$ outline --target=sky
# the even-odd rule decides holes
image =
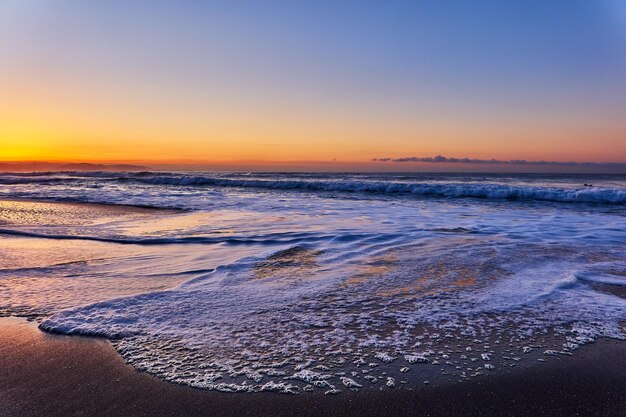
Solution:
[[[247,165],[280,164],[394,166],[396,159],[436,157],[533,161],[626,162],[626,0],[422,1],[180,1],[0,0],[0,160],[124,162],[202,165],[208,163]]]

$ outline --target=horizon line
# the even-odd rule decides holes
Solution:
[[[106,171],[247,171],[270,172],[323,172],[382,173],[386,172],[405,173],[469,173],[544,174],[603,174],[626,175],[626,162],[529,161],[525,160],[472,160],[468,158],[449,158],[439,156],[432,158],[377,158],[360,161],[274,161],[252,160],[226,161],[217,162],[213,161],[175,160],[170,161],[104,160],[79,160],[65,161],[43,160],[22,160],[0,161],[0,172]]]

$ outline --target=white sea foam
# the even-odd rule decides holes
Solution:
[[[319,270],[313,276],[293,276],[289,266],[279,267],[281,263],[303,262],[303,251],[282,251],[270,256],[273,274],[256,278],[266,263],[253,257],[168,291],[119,299],[61,312],[45,320],[41,328],[62,333],[98,335],[121,340],[115,343],[125,359],[140,369],[177,382],[210,388],[214,382],[198,384],[197,380],[213,379],[216,371],[236,377],[243,376],[255,383],[269,377],[266,370],[279,361],[288,376],[272,377],[276,383],[287,379],[306,382],[323,389],[338,384],[331,372],[321,373],[305,368],[322,365],[326,369],[354,369],[350,377],[339,374],[340,383],[350,388],[359,388],[357,360],[368,354],[385,365],[396,358],[377,349],[406,353],[421,336],[427,346],[439,346],[446,340],[517,340],[520,354],[530,340],[551,328],[563,337],[561,344],[569,342],[571,348],[545,351],[566,352],[599,336],[626,338],[620,323],[626,316],[626,300],[588,288],[583,282],[563,284],[562,275],[573,276],[565,267],[585,269],[590,259],[598,259],[607,268],[607,258],[618,257],[619,253],[595,252],[586,254],[580,262],[573,261],[582,255],[563,247],[549,247],[533,244],[515,245],[505,248],[493,259],[491,243],[486,248],[475,242],[470,247],[412,247],[392,251],[397,264],[389,273],[352,285],[347,284],[353,265],[337,265],[331,272]],[[430,352],[409,353],[402,357],[407,364],[426,362]],[[495,368],[492,350],[477,354],[490,370]],[[415,270],[432,274],[426,282],[415,281]],[[437,357],[452,366],[451,353],[441,352]],[[550,256],[561,258],[556,272]],[[324,265],[326,255],[317,255],[316,264]],[[465,281],[467,276],[476,277],[470,285]],[[302,353],[308,357],[303,368]],[[395,386],[389,376],[386,385]]]

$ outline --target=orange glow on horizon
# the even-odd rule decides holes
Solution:
[[[440,154],[459,157],[482,158],[575,161],[624,162],[626,158],[621,131],[590,132],[556,132],[501,126],[462,128],[435,126],[422,126],[392,125],[388,127],[371,124],[365,128],[357,123],[351,128],[334,125],[327,125],[314,130],[307,124],[287,128],[273,125],[272,121],[251,125],[242,120],[241,127],[234,124],[185,126],[177,135],[176,126],[164,124],[142,129],[140,125],[124,126],[120,123],[95,123],[92,129],[87,128],[85,121],[70,122],[66,125],[47,124],[38,120],[27,122],[3,122],[0,126],[0,161],[20,161],[28,160],[70,162],[117,162],[194,164],[207,163],[289,163],[322,161],[362,162],[381,157],[432,156]],[[601,146],[590,146],[588,138],[592,133]]]
[[[572,161],[620,162],[626,161],[626,150],[623,146],[626,126],[612,119],[592,118],[573,120],[569,117],[541,116],[531,122],[521,115],[466,113],[450,114],[426,108],[389,108],[368,103],[347,108],[311,102],[292,107],[289,102],[277,102],[270,106],[255,101],[240,103],[225,99],[218,104],[214,100],[198,101],[174,94],[169,100],[151,100],[147,93],[131,102],[98,90],[86,92],[77,85],[64,91],[32,83],[10,88],[6,94],[13,99],[0,102],[0,161],[30,160],[79,162],[115,162],[187,164],[248,164],[253,165],[325,161],[352,163],[365,162],[381,157],[432,156],[440,154],[455,157]]]

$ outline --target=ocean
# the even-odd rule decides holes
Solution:
[[[461,380],[574,353],[578,347],[603,337],[626,339],[626,175],[455,174],[381,174],[137,172],[64,172],[60,173],[2,173],[0,181],[0,314],[26,316],[39,321],[42,330],[65,334],[98,336],[110,339],[124,360],[139,370],[179,384],[230,392],[284,392],[322,391],[329,394],[366,388],[397,389],[443,376]]]

